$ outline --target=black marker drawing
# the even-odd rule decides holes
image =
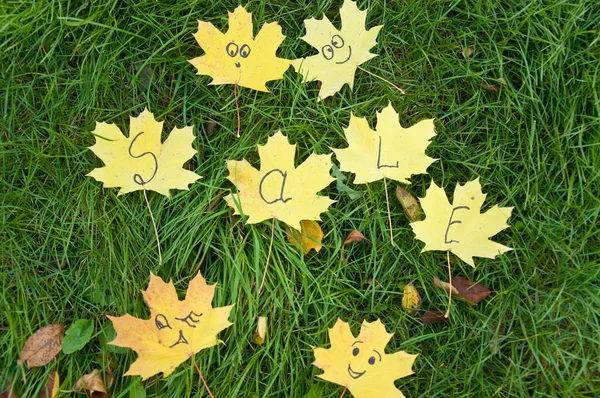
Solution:
[[[202,313],[198,314],[192,311],[190,311],[190,312],[186,317],[180,318],[174,318],[177,320],[184,322],[190,327],[195,328],[197,323],[201,321],[198,319],[194,319],[194,317],[192,316],[199,317],[203,315]]]
[[[284,198],[284,192],[287,176],[287,171],[285,173],[278,169],[273,169],[264,175],[261,180],[259,186],[259,193],[261,198],[265,203],[270,204],[277,203],[275,202],[281,201],[284,203],[286,203],[293,198],[289,197],[290,198]],[[270,201],[263,195],[263,184],[268,176],[276,172],[283,177],[280,193],[278,197]]]
[[[237,45],[233,42],[230,42],[226,47],[226,51],[229,56],[233,58],[234,57],[238,54],[239,49]]]
[[[455,224],[459,224],[463,222],[459,220],[453,220],[454,213],[456,210],[463,209],[469,210],[470,208],[467,206],[458,206],[453,208],[445,233],[445,237],[444,242],[446,244],[455,243],[459,243],[459,241],[455,240],[448,240],[448,233],[451,225]]]
[[[155,324],[158,330],[160,330],[164,328],[168,328],[171,329],[171,327],[168,322],[167,318],[162,314],[157,314],[155,317]]]
[[[362,372],[357,372],[352,369],[349,363],[347,369],[348,373],[353,379],[357,379],[364,375],[366,372],[366,370]]]
[[[140,174],[134,174],[133,179],[138,185],[143,185],[151,181],[156,176],[158,169],[158,163],[157,158],[154,153],[150,152],[145,152],[139,155],[133,155],[131,151],[133,146],[135,142],[144,132],[140,132],[134,137],[129,146],[128,151],[129,155],[133,158],[140,158],[149,155],[153,157],[154,163],[154,171],[152,175],[148,180],[144,180]]]
[[[335,52],[334,48],[337,49],[341,49],[344,47],[345,43],[344,39],[340,35],[336,34],[332,36],[331,45],[324,45],[321,50],[321,53],[326,60],[330,60],[334,58]],[[351,58],[352,52],[351,46],[348,46],[349,53],[345,60],[336,62],[336,64],[343,64],[347,62]]]
[[[382,140],[380,135],[379,140],[378,154],[377,163],[377,167],[378,169],[385,168],[397,168],[399,167],[399,163],[397,160],[395,165],[382,165],[381,162],[381,156]]]
[[[239,54],[241,58],[248,58],[251,52],[251,49],[249,45],[245,44],[242,45],[241,48],[233,41],[226,45],[225,51],[231,58],[235,58]],[[241,64],[239,61],[234,63],[237,68],[241,68]]]
[[[185,337],[184,336],[182,330],[179,330],[179,337],[177,341],[168,348],[172,348],[179,344],[189,344]]]
[[[247,58],[250,54],[251,52],[251,48],[246,44],[245,44],[240,48],[240,52],[239,53],[242,58]]]

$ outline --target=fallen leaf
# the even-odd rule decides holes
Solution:
[[[256,344],[261,345],[265,343],[267,332],[267,317],[258,317],[257,320],[257,328],[254,335],[253,342]]]
[[[63,346],[62,350],[64,354],[70,354],[83,348],[90,340],[95,326],[91,320],[83,319],[79,319],[70,326],[67,330],[64,338],[62,342]]]
[[[444,290],[449,293],[452,289],[452,297],[461,298],[473,304],[477,304],[488,296],[491,292],[488,288],[481,284],[476,283],[461,277],[455,277],[451,279],[451,284],[447,282],[443,282],[434,276],[434,284],[435,286]]]
[[[464,59],[471,57],[473,55],[475,48],[475,46],[474,45],[470,45],[467,47],[462,49],[462,55]]]
[[[312,364],[325,371],[317,377],[344,386],[357,398],[388,397],[403,397],[402,393],[394,385],[394,380],[413,374],[412,368],[414,361],[417,356],[401,351],[390,354],[385,354],[385,348],[392,336],[386,332],[385,326],[378,320],[371,323],[364,321],[359,336],[354,337],[348,324],[339,318],[334,326],[329,331],[329,337],[332,347],[328,349],[320,348],[314,348],[315,360]]]
[[[205,131],[207,135],[211,135],[217,127],[218,126],[217,122],[211,119],[207,121],[204,126],[205,127]]]
[[[423,213],[421,207],[418,202],[416,198],[409,192],[400,185],[395,189],[395,194],[397,198],[400,202],[403,208],[405,213],[411,222],[419,221],[423,219]]]
[[[348,142],[348,147],[343,149],[333,149],[340,164],[340,170],[356,173],[354,184],[363,184],[379,180],[386,177],[403,183],[410,184],[409,177],[414,174],[425,173],[427,168],[436,160],[425,155],[425,151],[435,133],[433,119],[424,120],[409,128],[405,129],[399,123],[398,115],[390,103],[387,107],[377,114],[377,127],[375,131],[371,130],[365,118],[359,118],[351,114],[349,126],[343,130]]]
[[[288,228],[287,233],[287,237],[289,242],[300,247],[306,255],[312,248],[318,253],[322,247],[321,243],[324,235],[322,230],[318,222],[313,220],[301,220],[301,232],[291,228]]]
[[[300,38],[320,51],[318,54],[301,59],[294,60],[292,64],[298,73],[302,74],[306,81],[318,80],[322,82],[319,93],[320,100],[337,93],[346,84],[353,87],[355,73],[358,66],[378,55],[368,52],[371,48],[377,44],[376,39],[382,26],[376,26],[366,31],[366,22],[367,10],[361,11],[353,1],[345,0],[340,10],[342,25],[341,30],[336,29],[325,15],[321,21],[313,18],[304,21],[306,29],[306,35]]]
[[[11,383],[10,380],[6,380],[6,387],[4,391],[0,392],[0,398],[18,398],[17,394],[14,391]]]
[[[343,246],[344,246],[349,243],[355,242],[359,242],[363,240],[366,240],[365,236],[359,231],[357,230],[352,230],[348,235],[345,240],[344,239]]]
[[[231,160],[227,161],[227,167],[229,171],[228,179],[237,187],[238,192],[225,197],[228,205],[234,209],[234,214],[243,214],[249,217],[245,223],[250,224],[257,223],[267,219],[276,218],[286,223],[293,228],[301,230],[300,220],[320,220],[320,213],[325,212],[334,201],[325,196],[320,196],[316,193],[329,185],[333,180],[329,173],[331,166],[331,155],[317,155],[313,153],[306,161],[296,168],[294,164],[295,145],[290,144],[285,136],[279,132],[269,138],[266,144],[258,149],[261,162],[260,171],[251,166],[246,160],[238,161]]]
[[[39,398],[53,398],[57,396],[59,391],[60,381],[59,375],[57,371],[53,371],[51,374],[46,385],[42,389],[38,397]]]
[[[443,313],[439,311],[427,311],[422,315],[421,320],[424,324],[435,323],[446,322],[450,319],[445,317]]]
[[[83,376],[78,380],[73,388],[74,391],[79,392],[85,391],[94,398],[103,398],[107,397],[107,392],[108,388],[105,387],[104,381],[100,372],[98,369],[94,369],[92,372]]]
[[[146,108],[139,116],[130,118],[130,132],[129,137],[125,137],[116,125],[105,123],[96,123],[96,129],[92,132],[96,137],[96,143],[90,148],[107,166],[92,170],[88,175],[104,183],[104,188],[121,187],[119,195],[138,190],[146,189],[155,191],[168,197],[170,189],[178,189],[187,190],[188,186],[200,178],[196,173],[182,168],[183,164],[193,156],[196,152],[191,145],[195,138],[192,126],[179,129],[175,127],[165,142],[161,145],[161,135],[163,122],[157,122],[152,114]]]
[[[489,92],[500,92],[501,88],[500,86],[496,84],[480,83],[480,87]]]
[[[25,344],[19,355],[18,365],[25,363],[30,367],[38,367],[43,366],[52,360],[62,350],[62,342],[64,335],[64,327],[59,324],[54,324],[43,327],[38,330],[26,340]]]
[[[437,186],[433,181],[424,198],[419,200],[426,216],[426,220],[414,222],[410,224],[417,238],[425,243],[424,251],[435,250],[450,251],[474,268],[473,256],[493,258],[512,249],[492,241],[488,238],[508,227],[507,220],[511,215],[512,207],[501,207],[495,206],[484,213],[479,213],[487,195],[482,193],[479,178],[462,186],[456,185],[452,206],[449,202],[443,189]]]
[[[225,34],[221,33],[211,22],[198,21],[198,32],[193,35],[206,54],[188,61],[197,68],[197,75],[210,75],[213,79],[210,84],[235,84],[261,91],[268,91],[265,84],[268,81],[282,79],[284,72],[290,67],[291,60],[276,57],[276,51],[285,38],[281,31],[281,27],[276,22],[264,24],[255,38],[253,32],[252,15],[240,5],[235,9],[233,13],[229,12],[229,29]]]
[[[144,298],[150,309],[151,314],[148,320],[136,318],[128,314],[120,317],[107,316],[113,323],[117,336],[110,344],[133,349],[139,356],[124,375],[141,375],[143,380],[162,371],[166,378],[182,363],[192,357],[195,353],[218,344],[217,334],[232,324],[228,319],[233,305],[213,308],[211,304],[216,285],[207,285],[205,279],[199,274],[191,280],[184,300],[180,301],[172,281],[166,283],[152,273],[147,290],[142,292]]]
[[[402,302],[402,306],[407,312],[411,314],[415,314],[417,310],[421,307],[421,297],[417,289],[412,284],[408,284],[404,289],[403,293]]]

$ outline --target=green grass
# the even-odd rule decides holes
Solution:
[[[235,303],[231,318],[235,325],[218,335],[226,344],[195,355],[216,397],[338,397],[344,388],[318,379],[311,347],[328,345],[327,329],[341,316],[357,332],[361,321],[380,319],[394,335],[387,350],[418,353],[413,375],[395,383],[408,397],[600,396],[600,242],[598,228],[600,208],[600,9],[594,0],[584,1],[358,1],[369,8],[368,26],[384,24],[375,49],[379,56],[362,66],[406,89],[406,95],[358,70],[354,90],[347,87],[326,102],[316,102],[317,83],[303,84],[291,68],[281,81],[269,83],[270,94],[241,89],[242,138],[233,139],[237,122],[232,86],[207,86],[211,78],[198,76],[187,60],[202,54],[192,35],[200,18],[225,30],[228,14],[239,2],[167,1],[145,2],[7,1],[0,4],[0,255],[1,279],[0,388],[10,379],[20,397],[36,396],[52,370],[59,369],[62,390],[69,390],[82,374],[110,366],[116,377],[112,396],[125,398],[140,380],[122,376],[137,355],[131,351],[116,353],[98,339],[108,315],[149,316],[139,291],[147,287],[150,271],[173,280],[181,294],[198,271],[218,286],[214,306]],[[427,153],[438,159],[424,175],[413,176],[409,191],[422,198],[432,178],[451,194],[455,185],[481,177],[487,205],[515,206],[509,229],[493,238],[515,249],[494,260],[476,259],[476,270],[456,259],[452,274],[481,282],[495,292],[475,308],[455,300],[450,323],[425,325],[401,309],[402,288],[413,282],[423,294],[424,309],[446,310],[447,295],[432,285],[432,277],[445,277],[445,253],[422,252],[399,203],[392,198],[392,218],[397,247],[389,245],[383,181],[351,187],[363,194],[354,202],[332,185],[322,192],[338,201],[322,217],[325,234],[323,250],[304,256],[287,243],[283,224],[276,223],[274,245],[264,292],[256,298],[270,239],[270,221],[248,227],[221,202],[206,210],[222,190],[231,191],[224,160],[246,158],[257,167],[256,146],[279,128],[297,145],[297,162],[345,144],[342,128],[348,124],[351,112],[374,123],[376,115],[391,100],[404,127],[426,118],[436,118],[437,133]],[[194,124],[198,153],[188,165],[204,177],[187,191],[174,191],[171,200],[151,192],[149,199],[160,230],[164,263],[158,266],[154,234],[141,191],[119,197],[85,174],[102,164],[89,150],[96,121],[112,122],[127,132],[130,115],[138,115],[147,106],[165,125],[164,135],[174,127]],[[326,15],[337,24],[340,1],[299,2],[254,0],[246,3],[256,25],[277,20],[287,37],[277,55],[294,59],[314,52],[302,41],[304,19]],[[54,323],[70,324],[81,317],[95,321],[95,336],[83,350],[71,355],[58,354],[56,363],[29,370],[15,365],[26,338],[43,325]],[[191,362],[187,361],[167,379],[156,376],[142,383],[150,396],[207,396]],[[269,316],[270,332],[265,346],[251,343],[258,316]],[[358,228],[371,241],[348,246],[343,264],[340,249],[346,233]],[[474,55],[463,60],[461,50],[474,44]],[[485,91],[481,84],[501,84],[500,92]],[[218,123],[213,133],[205,129],[209,119]]]

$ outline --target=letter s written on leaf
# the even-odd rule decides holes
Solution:
[[[97,123],[96,128],[92,133],[96,136],[96,143],[90,148],[107,166],[94,169],[88,175],[104,183],[104,188],[121,187],[119,195],[130,192],[143,189],[155,191],[168,197],[170,189],[180,189],[187,190],[188,186],[200,178],[196,173],[182,168],[183,164],[193,156],[196,152],[191,145],[195,138],[192,126],[179,129],[175,127],[165,142],[161,145],[161,135],[163,122],[157,122],[148,110],[144,110],[139,116],[130,118],[130,136],[126,138],[115,124]]]
[[[405,396],[394,385],[394,380],[413,374],[412,367],[417,356],[401,351],[390,354],[385,354],[385,348],[392,336],[386,332],[385,327],[380,320],[371,323],[364,321],[359,335],[354,337],[348,324],[339,319],[329,331],[331,348],[314,348],[315,360],[312,364],[325,371],[317,377],[346,387],[355,398],[392,397],[400,398]]]
[[[371,130],[366,119],[351,115],[350,124],[344,131],[349,147],[342,149],[333,149],[339,162],[341,171],[349,171],[357,174],[354,183],[363,184],[379,180],[385,177],[404,183],[409,184],[408,178],[414,174],[426,173],[427,168],[436,160],[426,156],[425,151],[435,133],[433,119],[424,120],[409,128],[405,129],[400,125],[397,114],[390,103],[386,108],[377,114],[377,127],[375,131]]]
[[[261,162],[260,170],[255,169],[245,160],[240,161],[228,160],[227,165],[229,172],[228,179],[237,187],[238,193],[228,195],[225,199],[234,210],[235,214],[243,214],[249,217],[245,223],[250,224],[257,223],[267,219],[276,218],[286,223],[297,230],[301,230],[300,220],[320,220],[320,213],[325,212],[334,201],[316,193],[331,183],[335,179],[328,174],[332,164],[330,159],[331,155],[321,155],[311,154],[307,160],[296,168],[294,164],[295,145],[291,145],[281,131],[270,137],[264,146],[259,146],[259,155]]]
[[[203,277],[199,274],[191,280],[184,300],[179,301],[173,282],[166,283],[152,273],[147,290],[142,293],[150,309],[150,320],[136,318],[128,314],[120,317],[107,316],[113,323],[117,336],[110,344],[130,348],[137,352],[139,356],[124,375],[140,375],[144,380],[162,371],[166,378],[182,363],[199,351],[219,344],[217,334],[232,324],[228,319],[233,305],[223,307],[213,308],[211,303],[213,298],[216,285],[208,285]]]
[[[513,207],[501,207],[495,206],[484,213],[479,213],[487,195],[482,193],[479,178],[473,181],[467,182],[464,186],[456,185],[453,202],[450,204],[443,189],[437,186],[433,181],[424,198],[419,200],[426,217],[424,221],[410,223],[416,238],[426,243],[423,251],[435,250],[450,251],[474,268],[473,256],[493,258],[512,249],[488,239],[508,227],[507,221],[511,214]]]

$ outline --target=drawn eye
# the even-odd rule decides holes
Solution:
[[[325,59],[330,60],[332,59],[334,55],[334,51],[332,47],[330,45],[326,45],[322,47],[322,53]]]
[[[168,321],[164,315],[162,314],[158,314],[155,318],[155,324],[158,330],[160,330],[164,328],[168,328],[171,329],[171,327],[168,322]]]
[[[195,319],[195,317],[199,317],[203,315],[202,313],[198,314],[192,311],[190,311],[190,312],[187,316],[182,318],[178,318],[176,317],[175,319],[186,323],[189,327],[196,328],[195,324],[201,321],[199,319]]]
[[[334,47],[338,49],[343,47],[345,43],[342,37],[341,36],[336,34],[332,37],[331,44]]]
[[[226,51],[229,56],[233,58],[234,57],[238,54],[239,47],[238,49],[238,47],[233,41],[226,46]]]
[[[370,358],[369,356],[368,362],[370,365],[374,365],[376,361],[376,360],[375,356],[371,356]],[[372,350],[378,355],[379,359],[380,363],[382,359],[382,358],[380,353],[376,350]]]
[[[246,44],[245,44],[241,47],[240,51],[240,55],[242,58],[246,58],[250,55],[251,51],[250,47]]]
[[[353,349],[352,354],[353,356],[357,356],[358,355],[360,351],[359,348],[357,348],[357,347]]]
[[[368,359],[368,363],[371,365],[374,365],[375,363],[375,358],[376,357],[372,356]]]

